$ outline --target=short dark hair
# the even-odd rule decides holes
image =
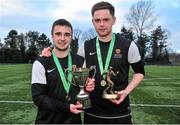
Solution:
[[[115,9],[113,5],[108,2],[102,1],[97,3],[92,7],[91,12],[92,16],[93,16],[96,10],[107,9],[108,9],[113,17],[115,14]]]
[[[59,25],[63,26],[67,26],[71,28],[71,31],[73,35],[73,30],[72,26],[70,22],[64,19],[59,19],[57,20],[53,23],[51,31],[51,35],[53,35],[53,31],[55,26]]]

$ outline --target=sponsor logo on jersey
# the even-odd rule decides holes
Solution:
[[[96,52],[90,52],[89,54],[90,56],[96,54]]]
[[[122,54],[121,49],[117,48],[115,51],[114,58],[122,58]]]
[[[52,72],[57,68],[52,68],[54,69],[47,69],[48,74],[49,73]]]

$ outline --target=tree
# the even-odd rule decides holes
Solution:
[[[18,40],[18,32],[15,30],[10,30],[10,31],[7,36],[8,37],[4,38],[6,46],[9,48],[17,49],[18,47],[17,48]]]
[[[143,33],[144,35],[145,30],[150,29],[152,28],[154,23],[156,19],[155,15],[154,17],[154,13],[153,11],[155,7],[154,6],[152,1],[150,0],[141,0],[131,6],[130,11],[128,15],[127,14],[127,19],[128,21],[131,25],[134,30],[135,30],[137,39],[137,44],[143,49],[144,49],[142,44],[146,44],[141,42],[144,40],[141,40],[142,38]],[[145,40],[144,42],[146,42]],[[144,55],[143,53],[142,55]],[[143,56],[142,58],[144,58]]]
[[[4,59],[0,62],[9,63],[21,63],[23,62],[22,57],[20,51],[20,43],[21,41],[17,31],[15,30],[10,30],[10,31],[7,36],[4,40],[5,40],[5,46],[3,46],[0,52],[1,58]]]
[[[131,41],[134,41],[135,37],[134,39],[134,34],[132,30],[133,29],[126,29],[124,25],[121,29],[121,33],[120,34],[127,39]]]
[[[140,43],[138,45],[141,55],[142,58],[144,58],[148,51],[150,47],[148,46],[150,41],[150,37],[146,34],[144,32],[141,36],[141,39],[138,39],[138,43]],[[140,47],[140,45],[141,45],[141,46]]]
[[[51,43],[49,38],[43,33],[38,37],[37,42],[37,47],[39,52],[40,52],[44,49],[43,48],[50,46],[52,43]]]
[[[23,33],[22,33],[17,37],[19,37],[19,41],[20,45],[19,46],[19,50],[21,54],[21,58],[23,59],[21,59],[24,63],[25,59],[25,52],[26,48],[25,43],[25,38],[24,40],[25,37]]]
[[[162,60],[160,59],[164,56],[168,57],[167,56],[166,54],[168,53],[167,50],[167,42],[166,40],[168,39],[167,32],[164,30],[162,30],[161,26],[159,26],[154,30],[152,31],[151,38],[152,58],[156,61]]]
[[[3,46],[2,41],[1,43],[1,38],[0,41],[0,48],[4,47]]]
[[[38,48],[36,46],[37,41],[39,37],[39,32],[33,31],[29,31],[26,35],[26,39],[28,43],[28,47],[29,47],[27,51],[26,52],[26,61],[28,62],[32,62],[30,63],[34,62],[34,61],[38,55]]]
[[[41,50],[41,48],[43,48],[51,45],[49,38],[44,34],[41,34],[39,37],[39,32],[35,31],[30,31],[24,34],[25,33],[22,33],[18,35],[18,33],[16,30],[12,30],[8,33],[7,37],[3,40],[5,40],[5,44],[2,44],[0,39],[0,62],[7,63],[17,63],[32,62],[35,60]]]
[[[70,46],[71,50],[73,53],[77,53],[79,47],[79,43],[78,42],[80,38],[80,36],[82,32],[81,30],[77,29],[75,29],[74,32],[73,36],[74,36],[71,42]]]

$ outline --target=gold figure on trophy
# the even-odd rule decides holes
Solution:
[[[101,85],[104,86],[106,86],[105,90],[103,92],[103,98],[106,99],[117,99],[118,97],[117,91],[113,91],[114,83],[111,79],[111,78],[116,76],[119,72],[117,72],[115,73],[112,69],[112,67],[110,67],[108,71],[102,74],[105,75],[105,79],[101,81]]]

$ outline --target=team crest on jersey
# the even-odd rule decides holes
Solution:
[[[122,58],[122,54],[121,49],[117,48],[115,51],[114,58]]]

